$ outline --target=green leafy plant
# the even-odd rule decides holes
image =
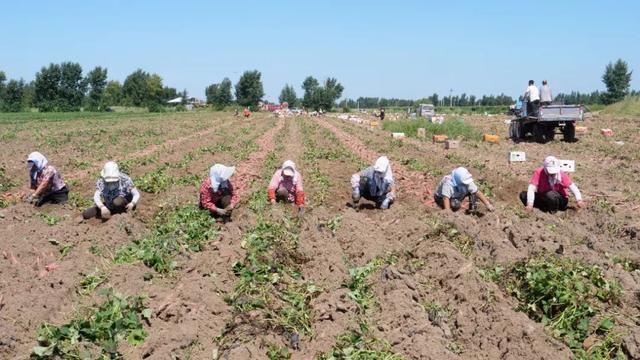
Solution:
[[[550,329],[553,336],[563,341],[578,355],[582,353],[583,341],[592,334],[607,334],[613,326],[613,319],[609,319],[595,327],[591,326],[591,320],[600,315],[606,305],[618,303],[622,290],[616,281],[606,279],[601,269],[596,266],[587,265],[575,260],[549,257],[540,257],[518,262],[508,271],[494,272],[491,278],[505,285],[508,292],[520,301],[519,310],[525,312],[534,320],[541,322]],[[603,340],[593,346],[603,346]],[[603,348],[598,351],[609,351]]]
[[[89,354],[97,352],[101,358],[119,358],[123,356],[117,352],[118,344],[123,338],[130,344],[134,346],[142,344],[148,335],[140,321],[151,318],[151,310],[144,306],[144,299],[140,297],[125,297],[116,293],[109,287],[100,292],[106,298],[103,303],[93,308],[86,309],[75,316],[69,323],[58,326],[46,323],[42,324],[38,330],[38,345],[32,349],[32,356],[39,359],[47,359],[52,357],[71,358],[94,358]]]
[[[52,226],[56,225],[57,224],[61,221],[61,218],[57,216],[44,213],[38,213],[38,215],[47,225]]]
[[[367,325],[361,322],[359,330],[352,330],[339,336],[336,344],[330,350],[325,353],[321,354],[316,358],[319,360],[401,360],[405,358],[400,355],[392,352],[390,345],[387,342],[377,339],[371,335]]]
[[[85,275],[81,280],[76,291],[80,295],[84,296],[88,295],[105,281],[109,278],[107,273],[99,269],[95,269],[92,273]]]
[[[152,232],[145,237],[136,240],[118,250],[114,259],[116,263],[126,263],[138,260],[158,272],[165,273],[173,269],[177,265],[173,259],[176,254],[183,252],[200,252],[205,245],[219,235],[219,231],[215,221],[208,212],[201,210],[193,205],[186,205],[173,210],[164,210],[155,216]]]

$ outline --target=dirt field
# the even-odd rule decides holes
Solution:
[[[30,151],[40,150],[62,173],[75,195],[66,206],[46,205],[37,209],[9,198],[0,215],[0,359],[25,359],[38,344],[38,329],[45,323],[59,325],[88,318],[105,299],[100,290],[109,289],[130,297],[141,296],[151,315],[141,322],[146,335],[137,347],[123,334],[115,346],[85,336],[80,350],[94,356],[119,353],[124,359],[283,359],[459,359],[561,359],[575,357],[597,358],[596,347],[610,340],[611,354],[640,359],[640,250],[638,234],[640,227],[640,151],[639,120],[593,116],[584,121],[589,130],[575,143],[553,142],[543,145],[528,142],[514,144],[503,137],[507,134],[506,116],[470,116],[463,119],[481,133],[501,134],[500,144],[464,140],[454,151],[421,139],[392,140],[389,133],[338,119],[332,115],[319,118],[278,118],[260,112],[247,121],[225,113],[199,113],[48,122],[0,122],[2,192],[13,194],[26,190],[25,158]],[[540,257],[564,264],[569,258],[600,269],[603,277],[622,289],[616,297],[599,292],[577,346],[536,315],[536,309],[523,310],[509,269]],[[577,212],[573,199],[566,213],[525,213],[517,196],[547,154],[576,161],[577,169],[571,176],[587,200],[588,208]],[[114,216],[109,221],[78,221],[81,212],[90,202],[101,165],[110,158],[119,161],[143,192],[137,212]],[[367,208],[358,211],[350,206],[350,176],[383,154],[390,158],[398,187],[398,200],[388,212]],[[497,209],[491,214],[480,204],[480,214],[446,213],[434,207],[431,194],[440,178],[457,166],[467,166]],[[232,181],[240,190],[241,204],[228,224],[197,216],[195,208],[199,186],[213,162],[238,166]],[[294,160],[304,177],[307,200],[305,216],[298,219],[290,206],[266,204],[266,186],[276,168],[286,159]],[[525,151],[528,162],[508,164],[508,151]],[[590,292],[580,292],[574,306],[591,301]],[[601,137],[599,128],[614,128],[614,138]],[[153,257],[141,251],[150,242]],[[611,327],[602,325],[605,318],[613,320]]]

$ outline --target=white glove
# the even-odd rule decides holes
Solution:
[[[495,207],[491,204],[489,204],[486,206],[488,211],[491,212],[495,211]]]
[[[133,211],[136,204],[133,202],[131,202],[126,205],[126,211],[130,212]]]
[[[108,219],[111,217],[111,213],[107,207],[105,206],[101,206],[100,209],[100,217],[103,219]]]
[[[387,193],[385,198],[391,201],[393,201],[395,198],[395,193],[393,192],[389,192]]]
[[[216,208],[216,212],[219,216],[223,216],[227,215],[227,210],[226,210],[223,208]]]
[[[382,203],[380,206],[380,208],[385,210],[389,208],[391,200],[387,197]]]

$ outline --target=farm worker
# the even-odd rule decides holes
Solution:
[[[547,80],[543,80],[542,82],[542,86],[540,89],[540,96],[541,104],[545,106],[549,105],[552,103],[553,99],[552,92],[550,87],[547,82]]]
[[[211,214],[217,217],[222,217],[229,218],[233,209],[238,202],[238,196],[229,180],[235,171],[235,167],[230,167],[220,164],[216,164],[211,167],[209,177],[205,179],[201,186],[199,203],[201,208],[209,210]]]
[[[534,80],[529,80],[528,86],[524,94],[524,98],[527,102],[527,116],[537,116],[538,112],[538,108],[540,103],[539,89],[534,85]]]
[[[240,116],[239,115],[239,111],[238,108],[235,108],[234,115],[236,117]]]
[[[459,167],[453,170],[451,174],[445,176],[441,181],[437,187],[434,197],[435,202],[441,207],[446,210],[456,211],[460,209],[463,201],[468,196],[469,198],[469,210],[474,212],[477,208],[477,199],[479,198],[489,211],[493,212],[495,209],[483,193],[478,189],[470,172],[465,167]]]
[[[536,169],[530,181],[527,192],[520,192],[520,199],[526,207],[526,211],[530,212],[535,207],[543,211],[553,212],[566,210],[568,203],[568,196],[567,189],[571,190],[576,199],[578,208],[583,208],[587,205],[582,199],[582,195],[576,184],[572,182],[571,178],[560,169],[560,161],[552,155],[545,158],[542,167]]]
[[[129,176],[119,171],[117,163],[110,161],[103,166],[101,171],[101,175],[96,184],[96,190],[93,197],[95,206],[87,209],[82,213],[83,219],[88,219],[98,217],[105,220],[110,218],[112,214],[116,214],[134,210],[140,199],[140,194]]]
[[[245,118],[249,118],[251,115],[251,110],[250,112],[249,108],[245,108],[243,112],[243,114]]]
[[[379,116],[381,121],[384,121],[385,117],[385,110],[384,108],[380,108],[380,111]]]
[[[273,175],[268,187],[268,198],[271,203],[274,204],[278,201],[294,203],[298,206],[298,210],[301,215],[304,211],[304,204],[305,196],[303,186],[303,179],[301,174],[296,169],[295,164],[292,160],[288,160],[283,163],[281,168],[277,169]]]
[[[367,168],[358,173],[353,174],[351,178],[353,206],[356,207],[362,197],[368,200],[375,202],[377,207],[384,209],[388,209],[395,199],[395,190],[393,174],[389,160],[385,155],[377,159],[374,165]]]
[[[61,175],[55,167],[49,164],[47,159],[40,152],[33,152],[28,156],[27,163],[27,167],[29,171],[30,183],[30,187],[31,191],[26,198],[26,201],[38,207],[47,202],[55,204],[63,204],[67,202],[69,190]]]

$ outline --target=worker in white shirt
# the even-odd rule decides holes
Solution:
[[[542,86],[540,89],[540,100],[542,105],[545,106],[552,104],[553,98],[550,86],[548,85],[547,80],[543,80],[542,82]]]
[[[540,99],[539,90],[534,84],[534,80],[529,80],[528,84],[529,84],[525,92],[524,97],[525,101],[527,101],[527,116],[538,116],[538,110],[540,103]]]

